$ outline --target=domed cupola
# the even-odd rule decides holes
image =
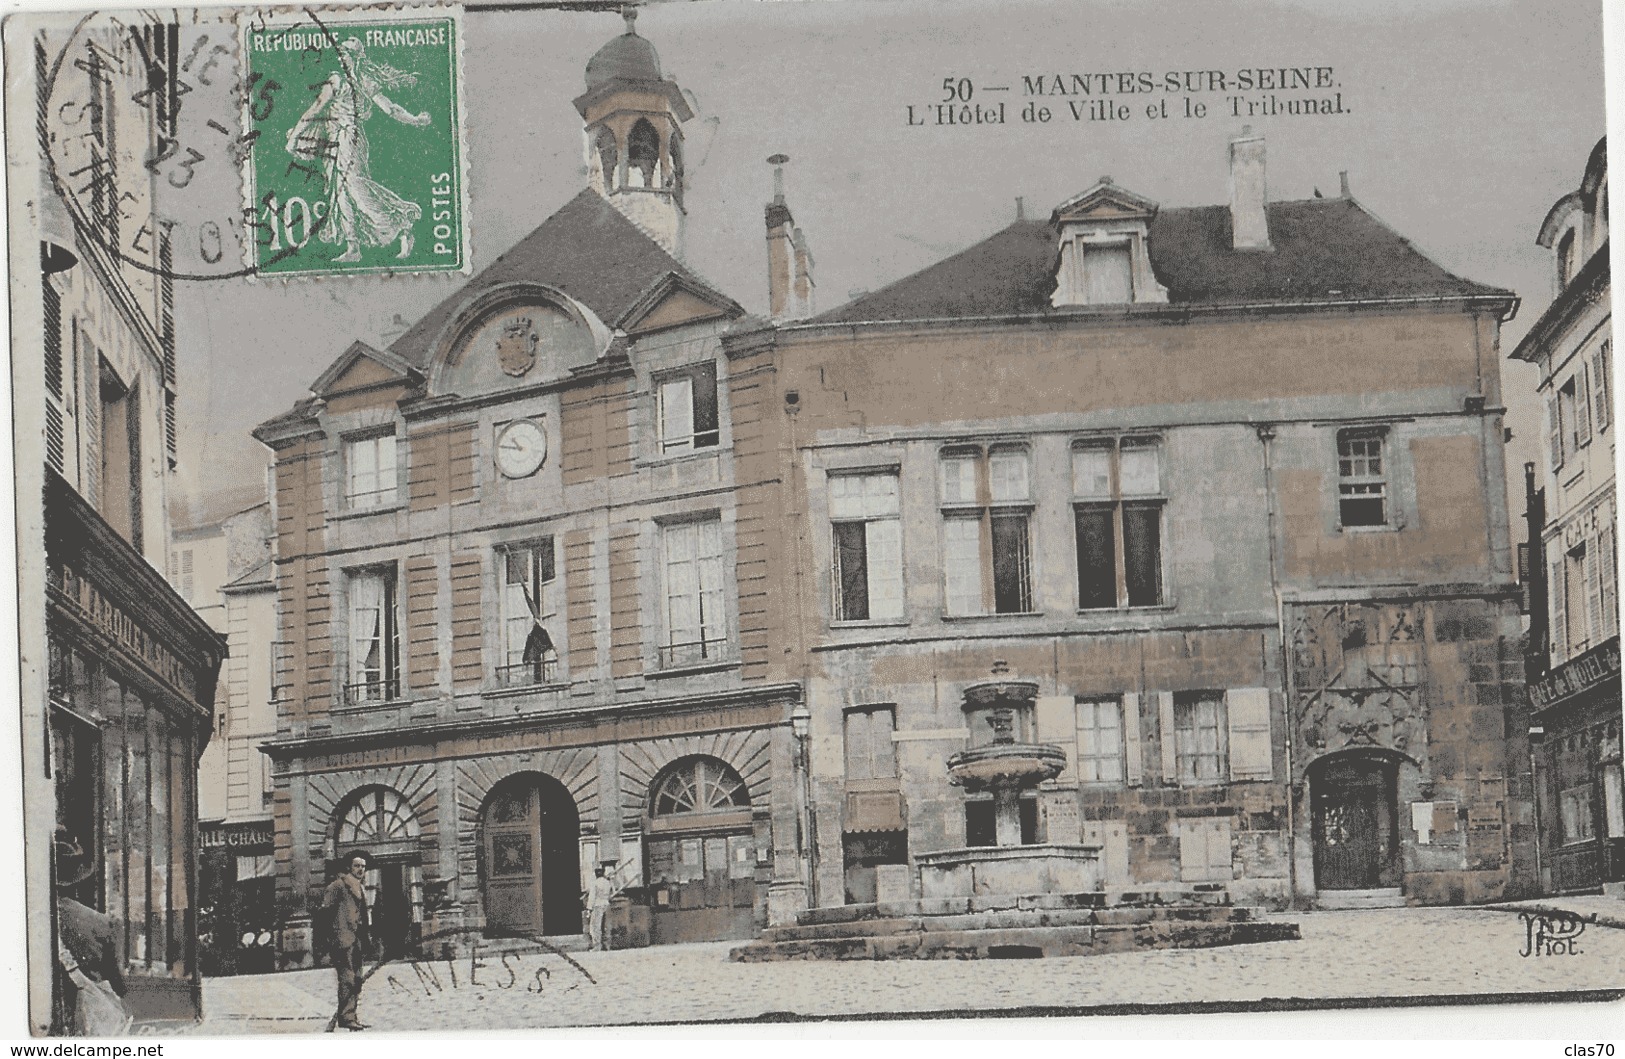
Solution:
[[[585,69],[586,92],[573,102],[585,121],[585,147],[590,186],[675,257],[682,257],[684,211],[684,181],[681,124],[694,114],[675,81],[663,77],[655,47],[636,33],[637,8],[629,6],[621,10],[627,28],[592,56]]]
[[[658,56],[652,44],[635,33],[635,9],[628,9],[623,15],[628,23],[626,31],[602,47],[587,63],[585,74],[585,85],[589,91],[611,81],[630,81],[659,82],[661,78]]]

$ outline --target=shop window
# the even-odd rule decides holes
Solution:
[[[1083,783],[1120,784],[1124,782],[1124,748],[1122,706],[1117,699],[1090,700],[1079,698],[1077,702],[1077,769],[1079,781]]]
[[[390,700],[399,697],[400,652],[396,572],[393,567],[354,572],[349,578],[350,681],[345,685],[345,701],[349,703]]]
[[[987,452],[980,449],[952,449],[944,453],[940,462],[944,552],[943,561],[947,614],[959,616],[1032,612],[1033,608],[1030,531],[1031,505],[1029,455],[1025,448],[998,446]]]
[[[1160,439],[1131,438],[1082,441],[1073,447],[1072,461],[1079,609],[1154,606],[1164,602],[1162,571],[1162,515],[1164,502]]]
[[[396,503],[398,495],[397,445],[395,435],[392,433],[348,440],[344,444],[344,459],[346,479],[345,495],[347,506],[354,510],[368,510],[391,506]]]
[[[498,555],[503,585],[499,601],[503,642],[503,661],[497,670],[498,683],[505,687],[546,683],[558,679],[559,656],[553,634],[561,628],[553,537],[548,537],[534,542],[506,547]]]
[[[833,567],[834,621],[898,620],[903,617],[903,585],[897,473],[831,475],[829,479],[829,500],[833,545]]]
[[[1342,527],[1381,527],[1389,524],[1388,497],[1385,451],[1386,437],[1384,432],[1362,429],[1339,431],[1337,436],[1338,464],[1339,518]]]
[[[713,517],[697,521],[670,524],[663,527],[665,642],[658,650],[661,668],[700,664],[725,657],[727,647],[724,573],[720,521]]]
[[[1606,833],[1611,840],[1625,837],[1625,775],[1622,775],[1622,765],[1616,762],[1603,766],[1602,773],[1603,780]]]
[[[717,446],[719,442],[717,373],[715,362],[706,362],[661,377],[657,380],[658,422],[661,453],[673,453]]]
[[[1560,792],[1559,802],[1563,844],[1572,844],[1592,841],[1595,837],[1592,800],[1593,788],[1590,784],[1566,789]]]
[[[895,712],[892,706],[848,710],[845,714],[844,721],[846,777],[849,781],[893,780],[897,775],[897,770],[893,734],[895,730]]]
[[[1176,765],[1180,782],[1187,785],[1219,783],[1227,780],[1229,771],[1228,730],[1225,698],[1217,692],[1174,693]]]

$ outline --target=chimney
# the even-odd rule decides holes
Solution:
[[[775,154],[767,160],[774,168],[774,193],[772,201],[765,207],[765,221],[768,250],[769,292],[769,313],[774,322],[806,318],[814,312],[813,260],[804,235],[794,222],[793,217],[785,201],[783,167],[790,159],[785,154]]]
[[[1250,126],[1244,126],[1240,135],[1229,143],[1230,177],[1230,206],[1234,250],[1271,250],[1266,213],[1265,144],[1264,137],[1253,135]]]
[[[1347,170],[1343,170],[1339,172],[1340,180],[1340,193],[1342,198],[1347,199],[1352,198],[1349,179],[1349,174]]]

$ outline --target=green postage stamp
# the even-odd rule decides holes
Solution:
[[[245,60],[242,118],[251,147],[245,157],[245,213],[252,236],[247,242],[248,265],[262,275],[294,276],[467,271],[468,239],[461,78],[462,22],[459,7],[367,10],[306,10],[247,16],[241,30]]]

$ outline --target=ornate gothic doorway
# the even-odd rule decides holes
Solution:
[[[1400,878],[1396,800],[1397,762],[1383,756],[1353,753],[1317,762],[1310,770],[1313,828],[1315,881],[1317,890],[1360,890],[1399,886]]]
[[[582,931],[580,877],[579,814],[570,792],[557,780],[537,772],[506,779],[493,790],[482,813],[483,876],[487,933],[496,936],[539,933],[547,935],[578,934]]]

